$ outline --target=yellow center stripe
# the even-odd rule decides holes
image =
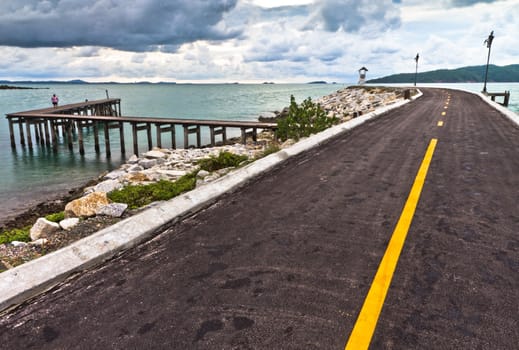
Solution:
[[[401,252],[417,206],[433,154],[437,143],[437,139],[432,139],[429,145],[416,177],[405,205],[380,264],[348,341],[344,350],[357,350],[368,349],[370,343],[392,279]]]
[[[442,127],[444,123],[443,121],[439,121],[437,125],[440,127]]]
[[[441,115],[444,116],[446,115],[446,112],[442,112]]]

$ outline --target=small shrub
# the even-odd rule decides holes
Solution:
[[[306,137],[310,135],[324,130],[338,123],[339,119],[335,117],[331,118],[326,115],[326,113],[319,104],[312,102],[311,98],[307,98],[301,105],[297,104],[293,95],[292,95],[288,115],[286,118],[278,120],[278,126],[277,135],[282,140],[293,139],[297,140],[302,137]]]
[[[133,185],[127,186],[119,190],[113,191],[108,194],[109,199],[115,202],[128,204],[129,209],[136,209],[156,201],[164,200],[168,200],[182,193],[193,189],[196,185],[196,173],[192,173],[184,176],[173,182],[165,180],[162,180],[156,183],[144,185]]]
[[[45,216],[45,220],[46,219],[52,222],[58,223],[63,220],[65,219],[64,211],[56,213],[55,213]]]
[[[31,226],[28,226],[21,229],[14,229],[7,231],[2,232],[0,235],[0,244],[2,244],[9,243],[14,241],[29,242],[31,241],[30,234],[30,230]]]
[[[248,160],[248,157],[243,155],[239,155],[226,151],[221,151],[218,156],[211,156],[208,158],[203,159],[198,162],[198,164],[202,170],[205,170],[209,172],[212,172],[220,169],[239,166],[241,163]]]

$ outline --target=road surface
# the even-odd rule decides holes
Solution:
[[[155,239],[69,281],[0,318],[0,348],[15,349],[345,349],[388,244],[403,213],[410,192],[432,139],[437,141],[407,235],[380,314],[376,318],[370,349],[513,349],[519,344],[519,206],[519,128],[475,96],[464,92],[440,89],[424,89],[424,97],[337,137],[319,147],[291,159],[195,215],[159,234]]]

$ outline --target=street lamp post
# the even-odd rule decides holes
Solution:
[[[484,42],[484,44],[486,44],[488,49],[488,53],[486,69],[484,84],[483,91],[481,92],[486,93],[487,93],[487,86],[486,88],[487,82],[488,73],[490,54],[491,50],[491,46],[494,38],[493,31],[492,31],[489,36]]]
[[[417,74],[418,66],[419,54],[418,52],[415,58],[414,58],[416,62],[416,68],[415,73],[414,86],[416,86],[417,82]]]

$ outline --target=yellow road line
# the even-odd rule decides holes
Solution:
[[[441,115],[444,116],[446,115],[446,112],[442,112]]]
[[[440,127],[442,127],[444,123],[443,121],[438,121],[438,124],[436,124]]]
[[[348,341],[344,350],[357,350],[368,349],[393,276],[401,252],[409,229],[418,203],[432,157],[437,143],[437,139],[432,139],[428,147],[419,169],[405,205],[380,264]]]

